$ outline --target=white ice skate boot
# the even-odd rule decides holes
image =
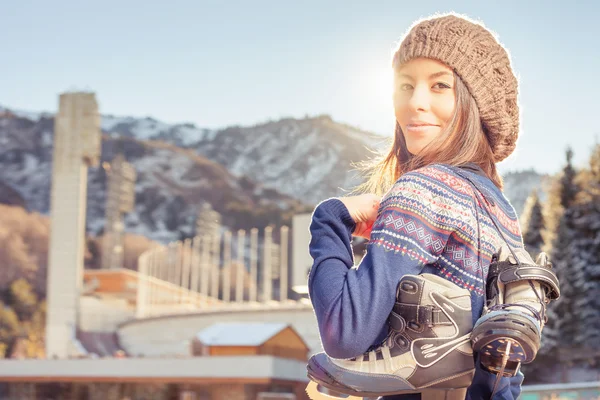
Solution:
[[[332,398],[318,394],[317,385],[347,395],[361,397],[374,397],[393,394],[417,392],[444,392],[451,391],[464,399],[466,388],[470,385],[474,371],[473,354],[469,340],[473,324],[472,319],[470,293],[447,280],[431,274],[409,275],[403,277],[398,287],[396,303],[390,316],[388,337],[381,346],[353,359],[333,359],[322,353],[312,356],[307,366],[309,378],[313,381],[306,389],[312,400]]]

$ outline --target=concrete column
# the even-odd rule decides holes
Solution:
[[[239,230],[237,237],[237,263],[236,274],[236,302],[240,303],[243,302],[244,285],[245,265],[244,253],[245,253],[245,230]]]
[[[219,290],[220,278],[220,234],[212,235],[212,260],[211,273],[212,277],[211,288],[211,295],[216,301],[219,297],[218,294]]]
[[[167,278],[166,280],[171,283],[175,283],[177,278],[176,276],[177,274],[176,266],[177,264],[177,242],[171,242],[168,246],[168,251],[166,267]]]
[[[286,226],[282,226],[280,229],[280,272],[279,276],[280,282],[280,301],[285,303],[288,299],[288,258],[289,228]]]
[[[272,299],[272,234],[272,227],[267,226],[264,231],[263,258],[263,267],[262,282],[263,280],[262,290],[263,294],[262,299],[263,302],[270,302]]]
[[[191,300],[189,291],[190,287],[190,277],[192,248],[192,244],[190,239],[186,239],[182,244],[182,275],[181,284],[182,288],[186,289],[184,303],[189,304]]]
[[[190,290],[195,293],[199,293],[200,282],[201,268],[200,255],[201,237],[197,236],[192,239],[190,258],[190,270],[191,268],[190,277]]]
[[[79,300],[82,284],[85,231],[86,203],[88,166],[97,164],[100,153],[100,117],[94,93],[66,93],[60,95],[58,112],[55,116],[50,221],[51,231],[49,245],[47,291],[46,346],[46,354],[48,358],[56,357],[63,358],[76,354],[74,343],[76,329],[78,324]]]
[[[224,248],[223,252],[224,256],[224,263],[223,268],[221,271],[223,274],[223,302],[230,302],[231,292],[230,294],[231,286],[231,275],[232,271],[231,258],[231,239],[232,235],[230,231],[225,231],[224,236]]]
[[[250,275],[249,302],[257,302],[257,290],[258,286],[257,271],[258,249],[258,229],[252,228],[250,232]]]
[[[175,256],[174,260],[175,264],[174,263],[175,275],[174,284],[180,288],[182,284],[183,254],[183,241],[179,241],[175,243]],[[182,291],[178,291],[177,296],[176,303],[181,304],[183,300],[183,295]]]
[[[201,274],[200,293],[204,296],[208,298],[209,296],[209,292],[210,266],[210,256],[211,236],[207,235],[200,236],[200,262],[199,260]]]

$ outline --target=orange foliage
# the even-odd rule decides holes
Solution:
[[[0,204],[0,290],[5,290],[15,279],[26,278],[39,294],[45,292],[45,284],[48,254],[48,241],[50,229],[50,223],[49,218],[37,213],[29,213],[21,207],[4,205]]]

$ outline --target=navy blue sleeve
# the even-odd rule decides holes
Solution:
[[[450,233],[440,229],[436,231],[436,240],[432,242],[423,237],[421,211],[423,204],[433,208],[430,193],[415,194],[406,177],[398,181],[382,201],[366,252],[359,266],[354,266],[351,239],[354,223],[344,204],[339,199],[330,199],[318,205],[314,211],[310,230],[312,236],[309,249],[314,262],[309,275],[309,295],[315,311],[324,350],[332,358],[352,358],[365,352],[382,337],[382,333],[387,330],[386,322],[395,302],[397,285],[402,277],[407,274],[418,275],[425,264],[436,262]],[[417,203],[413,202],[413,197],[418,197]]]
[[[509,378],[503,377],[499,384],[493,399],[491,399],[491,396],[496,379],[496,375],[486,371],[481,368],[476,357],[476,369],[473,381],[467,392],[466,400],[516,400],[519,398],[521,391],[521,386],[525,376],[519,371],[516,376]]]
[[[340,200],[332,199],[319,204],[314,212],[310,229],[311,233],[310,252],[314,262],[309,275],[309,295],[315,311],[324,350],[332,358],[351,358],[363,353],[376,341],[394,304],[396,285],[400,278],[398,269],[387,268],[383,264],[378,268],[373,268],[373,258],[377,259],[377,264],[385,262],[385,255],[381,258],[372,252],[368,252],[359,268],[354,267],[354,261],[351,243],[352,232],[355,225],[345,206]]]

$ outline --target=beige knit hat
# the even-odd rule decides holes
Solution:
[[[394,69],[412,59],[420,57],[435,59],[451,67],[460,76],[477,103],[482,122],[494,155],[494,162],[502,161],[512,153],[516,146],[519,131],[518,82],[512,70],[509,55],[493,34],[481,24],[473,21],[466,17],[452,13],[444,15],[438,15],[416,22],[405,36],[393,58]]]

